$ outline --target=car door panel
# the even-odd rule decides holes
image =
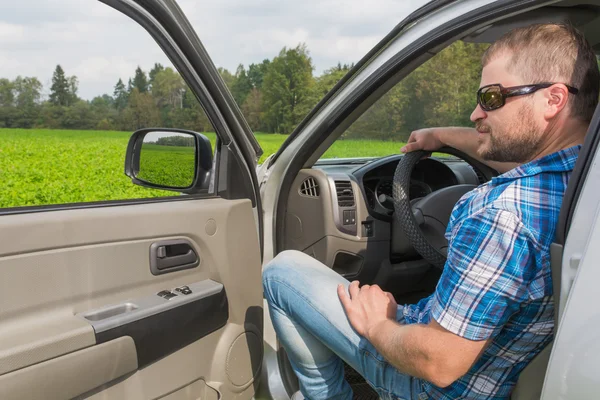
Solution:
[[[191,288],[193,294],[187,295],[181,295],[168,299],[163,298],[153,294],[126,304],[140,308],[100,320],[99,323],[107,322],[111,325],[99,330],[100,325],[94,326],[95,330],[97,343],[104,343],[122,337],[132,337],[136,345],[138,365],[142,368],[222,327],[227,323],[228,315],[228,302],[223,286],[212,281],[203,281],[195,284],[185,285]],[[203,284],[211,284],[221,286],[216,288],[202,288]]]
[[[161,398],[161,400],[196,400],[199,398],[203,400],[218,400],[219,398],[218,392],[206,384],[204,380],[200,379],[196,381],[179,390]],[[198,397],[197,393],[201,393],[202,394]]]
[[[48,314],[50,320],[33,323],[27,321],[17,320],[12,323],[8,322],[2,322],[2,330],[0,336],[0,376],[7,373],[65,354],[91,346],[95,344],[95,338],[94,331],[90,324],[73,316],[57,315],[53,318]]]
[[[5,215],[0,220],[0,302],[0,380],[11,384],[2,385],[2,398],[38,398],[39,393],[64,393],[71,397],[81,395],[97,398],[160,398],[191,385],[204,393],[211,384],[225,397],[251,398],[254,389],[252,385],[262,362],[262,304],[260,249],[254,213],[250,200],[182,199],[141,204]],[[172,240],[187,241],[199,257],[198,265],[192,268],[156,275],[151,272],[151,245]],[[187,285],[192,293],[167,300],[156,294],[164,290],[171,290]],[[77,371],[78,379],[64,379],[73,371]],[[108,365],[106,354],[114,354]],[[40,383],[46,391],[37,391]],[[120,381],[108,383],[121,375]]]
[[[32,399],[69,399],[77,396],[93,388],[109,382],[137,369],[137,359],[134,341],[129,337],[121,337],[112,341],[78,351],[18,370],[11,373],[0,376],[0,398],[5,400]],[[81,371],[87,371],[83,375]],[[37,382],[33,386],[31,382]]]

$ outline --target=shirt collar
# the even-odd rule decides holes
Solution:
[[[578,156],[581,146],[580,144],[572,147],[553,153],[519,166],[507,172],[491,179],[492,184],[504,183],[509,181],[528,176],[533,176],[545,172],[565,172],[572,171]]]

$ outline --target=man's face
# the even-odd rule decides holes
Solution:
[[[479,133],[479,156],[489,161],[524,163],[529,161],[536,155],[539,150],[543,132],[541,125],[539,109],[536,113],[534,94],[507,98],[504,106],[498,109],[484,112],[478,104],[471,115],[471,119],[476,125],[476,129]],[[491,84],[500,84],[505,87],[530,84],[533,82],[523,82],[522,78],[508,72],[506,66],[510,59],[510,55],[499,55],[483,68],[480,87]]]

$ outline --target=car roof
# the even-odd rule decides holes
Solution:
[[[569,23],[584,33],[587,39],[592,45],[596,53],[600,53],[600,0],[566,0],[522,13],[510,18],[504,19],[484,27],[464,37],[463,40],[468,42],[485,43],[491,43],[498,39],[501,35],[512,29],[534,23],[560,22]]]

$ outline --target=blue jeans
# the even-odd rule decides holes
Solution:
[[[266,266],[263,275],[264,294],[269,305],[270,315],[279,339],[287,353],[294,371],[298,377],[302,394],[309,399],[352,399],[352,389],[344,378],[343,360],[364,377],[383,399],[421,400],[428,398],[422,390],[420,380],[404,374],[388,363],[365,338],[357,334],[350,324],[337,294],[337,285],[341,283],[347,287],[350,282],[326,266],[306,254],[295,251],[286,251],[281,253]],[[403,321],[402,307],[398,307],[397,319],[399,323]]]

